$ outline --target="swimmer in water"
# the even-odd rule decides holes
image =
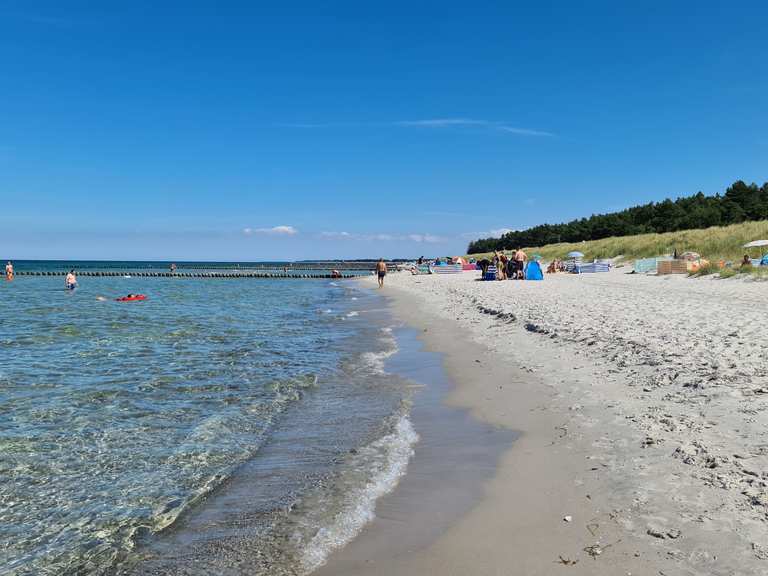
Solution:
[[[11,261],[8,261],[5,267],[6,279],[10,281],[11,280],[13,280],[14,276],[14,269]]]
[[[75,275],[74,270],[70,270],[70,272],[66,276],[65,283],[67,290],[74,290],[77,285],[77,280]]]

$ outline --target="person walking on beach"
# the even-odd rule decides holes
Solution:
[[[382,257],[377,263],[376,268],[379,288],[383,288],[384,284],[384,279],[386,275],[387,271],[387,266]]]
[[[5,267],[6,278],[8,281],[13,280],[14,276],[14,271],[13,266],[11,261],[8,261]]]
[[[516,262],[517,275],[518,279],[524,279],[524,273],[525,263],[527,259],[526,253],[519,247],[515,253],[514,258]]]
[[[70,270],[70,272],[66,276],[65,281],[65,285],[68,290],[74,290],[77,285],[77,280],[75,275],[74,270]]]

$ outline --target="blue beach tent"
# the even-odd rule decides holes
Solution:
[[[534,260],[528,263],[525,270],[525,280],[544,280],[543,275],[541,267],[538,261]]]

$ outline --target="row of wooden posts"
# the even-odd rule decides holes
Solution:
[[[167,277],[190,278],[283,278],[304,279],[313,278],[322,279],[341,278],[345,279],[360,276],[353,274],[334,275],[330,273],[319,274],[315,273],[287,273],[275,272],[271,273],[263,272],[239,271],[235,272],[229,271],[217,272],[207,271],[192,272],[132,271],[78,271],[76,275],[87,277]],[[67,272],[53,271],[17,271],[15,276],[64,276]]]

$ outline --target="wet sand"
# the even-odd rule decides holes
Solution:
[[[474,273],[451,276],[389,275],[386,289],[397,315],[418,330],[428,350],[443,352],[445,368],[456,386],[448,399],[452,405],[468,408],[479,420],[522,433],[500,460],[494,476],[482,484],[482,495],[470,511],[440,530],[436,538],[407,547],[391,546],[381,520],[374,521],[360,538],[333,556],[320,574],[579,574],[754,575],[767,573],[765,427],[765,326],[764,285],[738,280],[638,277],[619,270],[608,274],[548,277],[545,282],[474,282]],[[391,497],[403,496],[401,523],[434,535],[434,524],[396,488]],[[366,534],[377,535],[375,546],[365,543]],[[441,478],[433,478],[433,490],[440,490]],[[387,515],[384,499],[376,513]]]
[[[381,498],[376,504],[376,519],[364,528],[350,547],[342,549],[333,554],[329,563],[312,574],[320,576],[391,573],[393,560],[407,558],[415,551],[427,548],[464,515],[479,503],[484,494],[483,485],[494,476],[501,455],[513,444],[517,434],[510,429],[479,420],[466,409],[446,405],[445,400],[453,387],[444,369],[443,354],[424,351],[416,330],[408,328],[397,330],[399,352],[386,364],[387,371],[408,379],[417,388],[411,418],[419,439],[406,473],[393,492]]]

